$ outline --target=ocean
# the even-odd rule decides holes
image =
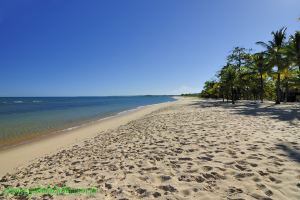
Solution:
[[[0,148],[4,148],[16,144],[24,142],[42,135],[45,135],[65,130],[96,120],[112,116],[125,111],[148,105],[166,102],[176,100],[170,96],[115,96],[113,97],[0,97]]]

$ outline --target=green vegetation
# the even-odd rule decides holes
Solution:
[[[181,96],[188,97],[200,97],[200,93],[190,93],[186,94],[181,94]]]
[[[24,197],[30,196],[36,194],[42,194],[57,195],[74,194],[78,194],[82,193],[90,195],[94,195],[97,191],[97,189],[95,188],[73,188],[65,186],[59,187],[56,186],[52,187],[48,186],[49,187],[24,188],[22,188],[16,187],[17,188],[10,187],[6,188],[3,192],[3,194],[7,196],[11,195]]]
[[[272,33],[272,39],[267,42],[257,42],[256,44],[264,48],[264,51],[252,53],[252,50],[239,47],[235,47],[228,56],[226,65],[216,74],[216,79],[214,80],[206,81],[200,96],[206,98],[221,98],[225,101],[230,99],[233,105],[238,100],[259,100],[262,102],[266,99],[271,100],[275,100],[276,104],[280,104],[280,102],[295,101],[299,101],[300,93],[300,31],[287,38],[285,27],[277,31]]]

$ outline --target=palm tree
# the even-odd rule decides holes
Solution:
[[[265,52],[267,56],[269,61],[275,68],[276,65],[277,69],[276,73],[277,75],[276,94],[276,104],[280,104],[281,98],[281,92],[280,88],[281,82],[281,73],[284,69],[283,58],[283,50],[286,45],[285,44],[286,32],[286,28],[284,27],[279,30],[271,33],[273,35],[273,39],[272,41],[268,41],[268,43],[262,42],[261,41],[256,43],[266,48]]]
[[[226,89],[227,89],[227,94],[229,90],[231,94],[231,98],[232,104],[235,104],[235,96],[234,85],[236,80],[237,74],[235,67],[229,64],[227,64],[227,65],[223,67],[219,75],[220,76],[221,84],[221,88],[223,84]]]
[[[254,73],[258,73],[259,74],[260,90],[260,97],[261,103],[263,103],[264,95],[264,80],[267,74],[270,70],[270,68],[265,58],[265,54],[261,52],[262,53],[257,53],[252,55],[252,58],[254,66]]]
[[[293,67],[292,62],[293,62],[291,58],[291,57],[286,56],[285,58],[284,56],[283,67],[283,72],[282,70],[281,74],[283,77],[284,93],[284,102],[287,102],[289,94],[289,82],[291,77],[292,65]]]
[[[300,32],[296,32],[295,35],[291,36],[289,43],[286,49],[287,50],[286,52],[287,54],[292,60],[298,68],[299,77],[300,79]]]
[[[299,85],[300,75],[300,33],[296,31],[295,35],[292,35],[289,40],[288,44],[284,50],[285,58],[284,65],[285,65],[283,73],[284,77],[285,93],[285,99],[284,97],[285,103],[288,99],[289,89],[289,85],[291,82],[295,85]],[[295,75],[295,69],[296,65],[298,68],[298,79],[297,81],[297,76],[293,76]]]

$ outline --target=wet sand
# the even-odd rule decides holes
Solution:
[[[43,199],[181,199],[294,199],[300,199],[300,123],[299,104],[291,104],[275,105],[268,103],[262,105],[246,102],[237,104],[233,106],[214,101],[200,100],[192,98],[183,98],[178,101],[156,108],[125,123],[117,128],[100,132],[94,127],[95,135],[70,147],[65,147],[57,152],[33,161],[27,166],[22,167],[13,173],[2,177],[0,181],[0,190],[10,186],[31,187],[53,185],[65,185],[73,187],[98,187],[98,192],[95,197],[89,197],[85,195],[75,196],[70,195],[62,196],[53,196],[43,195]]]

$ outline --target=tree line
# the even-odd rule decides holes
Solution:
[[[263,103],[264,99],[273,100],[278,104],[283,101],[299,101],[300,93],[300,32],[298,31],[291,36],[287,36],[286,27],[284,27],[279,30],[271,33],[272,39],[266,42],[260,41],[255,43],[265,49],[260,52],[252,52],[252,50],[240,47],[235,47],[227,57],[227,63],[217,72],[215,80],[206,81],[200,96],[206,98],[221,98],[228,101],[230,100],[233,105],[238,100],[259,100]]]

